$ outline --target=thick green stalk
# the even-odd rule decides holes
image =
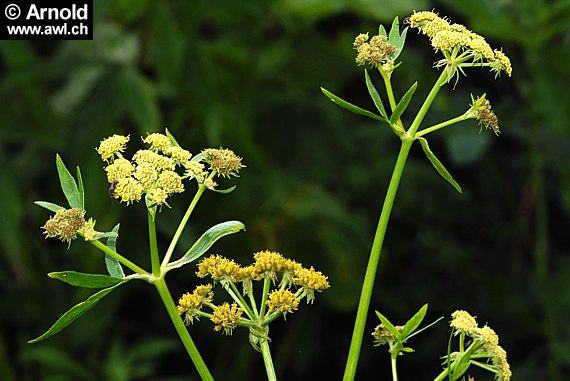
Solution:
[[[156,235],[156,228],[155,217],[149,211],[148,216],[149,245],[150,249],[151,263],[152,272],[153,276],[158,277],[160,276],[160,264],[159,257],[157,240]]]
[[[391,360],[392,375],[393,381],[398,381],[397,364],[397,358],[392,357]]]
[[[413,121],[408,131],[408,136],[414,138],[417,131],[426,114],[438,93],[441,87],[446,83],[448,79],[448,75],[446,71],[447,70],[443,70],[421,107]]]
[[[343,380],[348,381],[354,380],[362,343],[369,306],[385,234],[393,205],[403,171],[413,140],[411,139],[403,139],[400,150],[385,198],[371,250],[362,289],[348,357]]]
[[[90,241],[91,244],[118,261],[122,264],[136,273],[142,275],[148,275],[148,272],[115,251],[108,247],[98,240],[93,240],[95,241]]]
[[[261,340],[261,350],[266,370],[268,379],[268,381],[275,381],[277,380],[274,367],[270,350],[268,340],[264,338],[264,339]]]
[[[201,196],[207,187],[200,183],[197,191],[187,210],[180,223],[167,250],[161,266],[163,268],[168,264],[177,244],[180,237],[193,211]]]
[[[171,320],[181,340],[196,368],[200,376],[203,381],[213,381],[214,379],[209,371],[192,339],[177,310],[174,302],[164,279],[160,277],[154,284],[161,298]]]

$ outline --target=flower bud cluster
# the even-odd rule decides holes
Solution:
[[[356,63],[359,65],[364,65],[368,64],[373,67],[377,67],[387,62],[387,59],[396,51],[396,46],[388,43],[385,37],[380,35],[376,35],[369,39],[368,33],[364,34],[359,34],[355,39],[353,45],[357,52]]]
[[[42,227],[47,238],[52,238],[56,237],[63,241],[70,243],[72,240],[76,238],[78,233],[82,231],[87,224],[87,223],[84,217],[85,211],[79,208],[74,208],[70,209],[59,209]]]

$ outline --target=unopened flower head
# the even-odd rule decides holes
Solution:
[[[147,135],[147,136],[143,138],[143,142],[149,144],[153,150],[158,151],[163,151],[168,148],[172,146],[170,139],[166,135],[158,133],[152,133]]]
[[[219,149],[209,148],[204,150],[205,154],[205,160],[217,174],[224,177],[237,176],[240,169],[244,167],[242,164],[242,158],[238,156],[230,149]]]
[[[473,333],[478,328],[477,324],[476,319],[472,316],[466,311],[462,310],[458,310],[452,313],[452,321],[450,322],[450,326],[460,332],[463,332],[469,335]]]
[[[124,158],[119,158],[115,160],[114,159],[113,163],[104,168],[107,174],[107,178],[110,183],[116,180],[126,178],[131,176],[135,169],[135,168],[130,161]]]
[[[197,277],[203,278],[209,275],[215,281],[220,281],[225,280],[234,282],[240,277],[240,266],[234,261],[219,255],[211,255],[200,262],[198,266]]]
[[[212,179],[210,178],[208,178],[204,180],[203,183],[206,188],[210,190],[215,190],[215,189],[218,185],[218,183]]]
[[[275,290],[269,294],[269,298],[266,303],[268,307],[269,312],[280,311],[285,315],[287,313],[291,313],[298,309],[300,299],[296,297],[294,293],[288,290]]]
[[[355,39],[353,45],[357,51],[356,62],[359,65],[364,65],[368,64],[373,67],[377,67],[388,61],[388,58],[395,52],[396,46],[389,44],[384,36],[376,35],[369,39],[368,38],[368,34],[359,34]]]
[[[481,104],[477,109],[477,119],[479,120],[479,124],[483,126],[487,129],[491,129],[497,136],[500,134],[499,124],[498,119],[496,115],[492,110],[490,101],[488,99],[484,99]]]
[[[73,208],[71,209],[59,209],[42,227],[47,237],[51,238],[56,237],[69,243],[73,239],[77,238],[77,233],[85,226],[86,222],[84,218],[85,211],[79,208]]]
[[[223,330],[225,335],[231,335],[233,331],[237,326],[244,311],[234,303],[230,304],[226,302],[218,307],[214,310],[212,315],[211,320],[214,324],[214,330],[219,331]]]
[[[102,160],[107,161],[112,158],[114,154],[123,152],[126,144],[129,140],[129,135],[125,136],[114,134],[114,135],[101,141],[97,151],[101,156]]]
[[[377,325],[372,333],[374,340],[374,346],[377,346],[394,343],[398,339],[382,324]],[[394,326],[400,333],[403,329],[403,326]]]

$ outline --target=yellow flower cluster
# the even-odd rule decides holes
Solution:
[[[244,311],[234,303],[230,304],[226,302],[221,305],[214,310],[212,316],[210,320],[214,323],[214,331],[220,331],[223,329],[225,335],[230,335],[237,326]]]
[[[84,217],[85,211],[79,208],[74,208],[70,209],[62,209],[57,211],[42,227],[45,230],[46,238],[51,238],[56,237],[69,243],[71,240],[76,238],[78,232],[79,232],[86,226],[86,221]]]
[[[368,33],[364,34],[359,34],[355,39],[353,45],[357,51],[356,64],[361,65],[369,64],[373,67],[376,67],[386,62],[387,58],[391,56],[395,51],[396,47],[393,45],[387,42],[385,37],[380,35],[376,35],[369,39]]]
[[[288,290],[275,290],[269,294],[269,298],[266,303],[268,307],[269,313],[277,310],[281,312],[285,315],[286,313],[293,312],[298,309],[300,299],[296,297],[294,293]]]
[[[496,379],[500,381],[509,381],[512,375],[508,361],[506,352],[499,344],[499,338],[495,331],[486,325],[480,328],[477,323],[475,318],[465,311],[459,310],[452,313],[452,320],[450,326],[474,339],[475,341],[480,343],[484,353],[490,358],[494,366],[496,374]]]
[[[103,160],[109,163],[105,168],[107,179],[111,186],[109,192],[112,197],[128,204],[140,201],[144,194],[149,206],[166,204],[168,197],[176,193],[180,193],[184,191],[183,177],[175,172],[176,166],[186,166],[192,156],[190,152],[173,144],[168,136],[157,133],[152,133],[143,138],[143,142],[149,145],[149,149],[141,149],[134,154],[131,161],[121,155],[129,138],[128,136],[114,135],[103,140],[97,149]]]
[[[197,286],[196,289],[191,293],[185,293],[179,300],[177,310],[180,315],[185,314],[184,320],[186,325],[192,324],[195,317],[198,321],[199,314],[198,313],[202,308],[204,304],[212,302],[214,295],[211,284]]]
[[[509,59],[501,50],[493,50],[483,37],[469,30],[463,24],[451,24],[447,19],[439,17],[436,13],[429,11],[416,12],[408,18],[410,27],[417,28],[422,33],[428,36],[434,49],[441,51],[452,53],[457,50],[465,52],[464,57],[465,61],[479,62],[486,61],[492,70],[498,75],[503,71],[510,77],[512,73],[512,67]]]

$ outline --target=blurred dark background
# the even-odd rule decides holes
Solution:
[[[430,321],[458,309],[466,309],[498,332],[517,380],[562,380],[570,378],[570,274],[568,221],[570,217],[570,93],[570,2],[565,0],[361,1],[327,0],[221,1],[95,0],[95,39],[91,41],[0,41],[0,325],[0,380],[185,380],[197,378],[154,290],[143,282],[122,287],[63,332],[40,344],[28,345],[25,341],[39,335],[72,305],[88,297],[93,290],[77,289],[47,278],[49,271],[106,272],[99,252],[78,240],[70,249],[55,240],[44,240],[40,227],[49,213],[33,204],[34,199],[63,203],[55,168],[55,153],[59,151],[70,168],[80,165],[86,186],[87,210],[103,230],[122,222],[118,248],[148,269],[144,206],[127,207],[111,203],[101,161],[94,149],[101,139],[114,133],[131,134],[133,147],[141,134],[170,128],[181,144],[196,153],[204,147],[230,147],[243,157],[247,166],[231,195],[205,194],[183,239],[189,243],[211,225],[225,220],[240,219],[248,230],[217,242],[214,251],[248,264],[254,251],[269,248],[326,272],[333,287],[290,317],[271,324],[272,348],[280,380],[341,379],[360,289],[377,219],[399,144],[388,127],[337,108],[319,92],[320,85],[357,104],[373,109],[364,84],[363,69],[354,65],[353,37],[360,32],[376,33],[379,22],[388,26],[395,15],[404,18],[415,10],[435,10],[485,36],[494,48],[502,46],[513,62],[513,76],[496,79],[486,70],[470,70],[454,90],[445,87],[428,115],[425,126],[465,112],[472,94],[488,93],[503,131],[500,138],[479,129],[474,121],[439,132],[430,139],[432,148],[465,189],[461,196],[437,175],[417,145],[407,165],[388,231],[371,307],[402,323],[427,301]],[[264,379],[262,359],[249,345],[246,331],[225,337],[213,332],[210,322],[202,320],[189,329],[214,375],[220,380]],[[420,85],[410,108],[416,109],[438,75],[431,65],[437,59],[426,38],[411,31],[394,80],[395,91],[400,96],[416,79]],[[444,321],[414,339],[411,345],[418,351],[399,360],[401,379],[430,380],[440,371],[439,357],[445,354],[449,330]],[[389,357],[384,348],[375,348],[366,333],[357,379],[389,379]],[[193,192],[187,192],[161,213],[159,238],[165,246]],[[197,284],[192,265],[168,276],[174,298]],[[368,332],[378,323],[371,309]]]

